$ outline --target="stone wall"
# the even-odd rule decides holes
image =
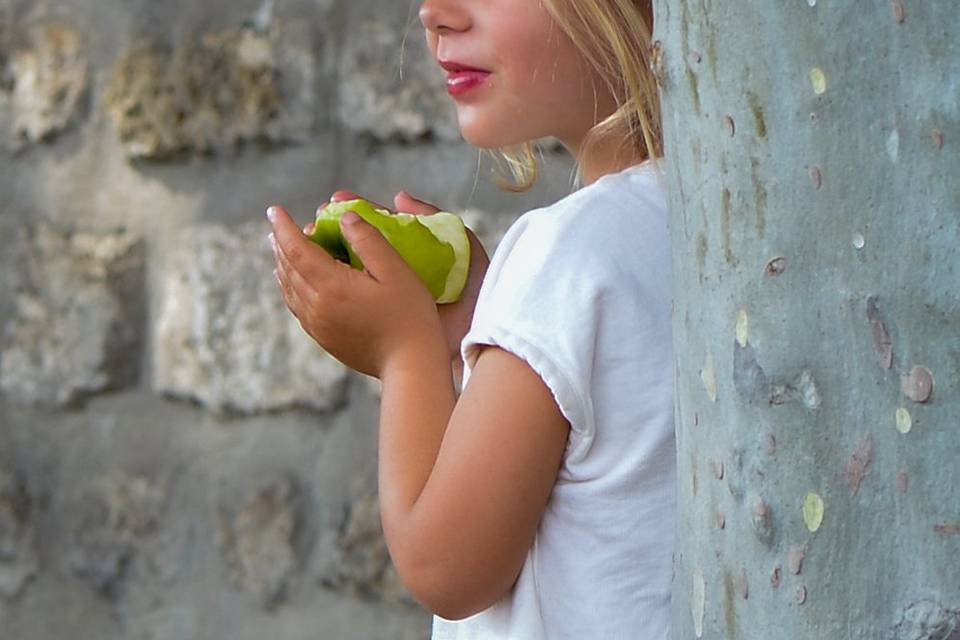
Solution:
[[[377,383],[345,369],[308,339],[286,310],[273,283],[263,210],[270,203],[282,202],[304,222],[336,188],[352,189],[387,204],[400,189],[464,214],[492,253],[499,236],[518,214],[569,193],[572,164],[554,148],[547,148],[542,182],[528,194],[507,194],[493,185],[490,162],[461,140],[439,68],[428,58],[414,3],[385,0],[164,0],[0,0],[0,387],[0,634],[5,640],[78,639],[426,638],[430,616],[409,597],[393,570],[380,531],[376,493]]]

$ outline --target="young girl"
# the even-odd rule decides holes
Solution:
[[[434,614],[433,638],[518,639],[664,639],[668,637],[675,484],[668,239],[663,185],[654,165],[660,150],[657,96],[648,61],[652,11],[649,0],[424,0],[419,11],[431,52],[445,70],[464,139],[480,148],[505,150],[518,190],[529,186],[536,177],[531,141],[552,135],[577,158],[581,188],[555,204],[526,213],[511,226],[489,263],[475,238],[469,286],[460,302],[440,306],[374,227],[348,213],[342,230],[366,265],[362,272],[337,262],[310,241],[281,207],[270,208],[277,277],[289,308],[316,342],[348,366],[382,380],[378,480],[383,530],[395,567],[410,592]],[[437,210],[401,192],[394,201],[396,209],[424,214]],[[463,390],[458,397],[449,365],[463,356]]]

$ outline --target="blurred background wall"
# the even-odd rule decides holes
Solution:
[[[375,469],[378,383],[346,370],[309,341],[284,307],[273,281],[263,210],[268,204],[283,203],[305,223],[335,189],[347,188],[389,205],[399,189],[466,216],[491,251],[516,215],[569,193],[572,163],[557,147],[545,147],[545,173],[536,189],[521,196],[500,191],[492,181],[490,162],[461,140],[440,69],[428,58],[415,2],[381,0],[0,0],[0,636],[3,640],[94,639],[427,638],[430,618],[404,591],[389,563],[379,527]]]

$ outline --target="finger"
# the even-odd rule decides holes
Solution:
[[[414,198],[404,191],[400,191],[394,198],[394,204],[397,211],[419,215],[429,215],[441,211],[438,207],[428,202]]]
[[[389,243],[379,230],[361,218],[353,212],[347,212],[341,220],[341,228],[345,238],[362,261],[366,270],[379,282],[387,281],[399,270],[410,269],[399,254]]]
[[[331,197],[331,202],[339,202],[358,199],[365,199],[376,208],[383,209],[388,209],[388,208],[378,203],[365,198],[349,190],[337,190]]]
[[[271,207],[268,213],[271,223],[278,252],[283,255],[287,261],[289,269],[298,272],[307,282],[320,283],[332,277],[336,272],[337,264],[334,258],[304,235],[300,227],[296,224],[283,207]]]
[[[283,266],[278,263],[274,270],[274,275],[276,279],[283,299],[288,308],[293,315],[299,319],[300,309],[299,301],[293,291],[288,275]]]
[[[315,222],[310,222],[305,224],[303,228],[303,233],[306,235],[312,235],[315,229]]]
[[[303,315],[309,308],[305,303],[316,301],[317,294],[297,272],[291,269],[289,263],[284,260],[282,256],[278,256],[275,272],[285,301],[289,309],[298,320],[303,320]]]

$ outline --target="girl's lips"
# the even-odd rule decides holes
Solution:
[[[477,70],[464,70],[451,71],[448,75],[447,80],[447,85],[448,93],[452,96],[460,96],[482,85],[484,81],[490,74],[489,72]]]

